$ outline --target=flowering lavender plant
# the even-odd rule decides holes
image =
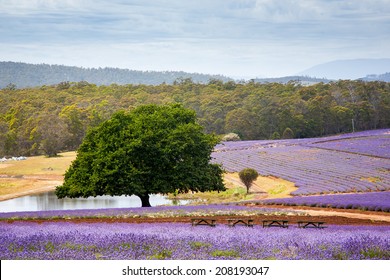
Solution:
[[[297,197],[265,200],[261,203],[266,204],[298,205],[306,206],[323,207],[328,207],[348,209],[361,209],[366,210],[377,211],[390,212],[390,192],[389,191],[385,192],[368,193],[360,194],[353,194],[331,195],[313,196],[301,197]]]
[[[116,218],[123,218],[156,217],[154,218],[163,217],[180,217],[203,216],[212,216],[233,215],[248,216],[262,214],[271,214],[273,215],[284,214],[304,215],[304,211],[296,211],[275,209],[255,208],[243,206],[231,205],[216,205],[177,206],[161,206],[149,208],[121,208],[99,209],[67,210],[39,211],[29,212],[20,212],[0,213],[0,219],[52,219],[59,218],[63,219],[70,218],[97,218],[101,217]]]
[[[332,226],[324,230],[305,230],[294,227],[287,229],[264,229],[258,225],[252,228],[244,227],[237,227],[231,228],[224,225],[218,225],[214,228],[208,227],[193,227],[188,224],[177,224],[173,223],[159,224],[129,224],[121,223],[107,224],[103,223],[89,224],[78,224],[63,222],[48,222],[41,224],[30,222],[18,222],[10,223],[0,222],[1,245],[0,250],[0,259],[78,259],[204,259],[328,259],[390,259],[390,227],[344,226]]]

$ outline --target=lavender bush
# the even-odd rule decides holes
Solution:
[[[250,141],[228,142],[218,145],[212,155],[213,161],[222,164],[227,172],[238,172],[244,168],[252,168],[258,171],[262,176],[276,176],[294,182],[298,188],[292,195],[303,195],[342,192],[354,192],[383,191],[390,190],[390,167],[389,146],[390,129],[386,129],[324,138],[279,140],[267,141]],[[337,145],[337,149],[330,146]]]
[[[193,227],[187,224],[125,224],[121,223],[113,224],[98,223],[94,224],[78,224],[63,222],[48,222],[41,224],[29,222],[18,222],[10,223],[0,222],[1,245],[0,250],[0,259],[74,259],[78,260],[85,259],[211,259],[334,259],[390,259],[390,227],[369,227],[333,226],[323,230],[291,228],[287,229],[264,229],[258,225],[253,228],[241,227],[230,228],[221,224],[215,228],[205,227]]]
[[[243,206],[229,205],[198,205],[196,206],[161,206],[149,208],[121,208],[99,209],[67,210],[39,211],[23,212],[18,212],[0,213],[0,219],[53,219],[60,218],[64,219],[79,218],[97,218],[101,217],[116,218],[162,217],[180,217],[203,216],[210,216],[233,215],[247,216],[260,214],[285,215],[304,215],[304,211],[297,211],[274,209],[262,209]]]
[[[331,195],[314,196],[302,197],[294,197],[290,198],[274,199],[265,200],[261,203],[266,204],[298,205],[307,206],[324,207],[328,207],[348,209],[359,209],[375,211],[379,211],[390,212],[390,192],[378,192],[376,193],[353,194]]]

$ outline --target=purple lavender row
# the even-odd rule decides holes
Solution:
[[[238,172],[244,168],[254,168],[262,175],[267,176],[271,175],[294,182],[299,189],[292,194],[297,195],[322,194],[336,192],[354,192],[383,191],[390,190],[390,160],[385,158],[378,158],[374,155],[386,156],[388,141],[389,129],[352,134],[360,137],[365,136],[370,138],[357,138],[351,139],[351,134],[337,137],[331,137],[327,139],[345,139],[341,141],[325,142],[310,145],[319,139],[296,139],[276,141],[252,141],[228,142],[216,147],[216,151],[212,155],[213,161],[222,164],[227,172]],[[375,156],[368,156],[357,153],[345,153],[334,150],[322,149],[312,146],[329,143],[350,143],[347,141],[354,141],[361,144],[359,152]]]
[[[64,218],[109,217],[124,217],[122,218],[131,217],[169,217],[192,216],[231,215],[244,215],[269,214],[282,213],[279,209],[258,209],[244,206],[228,205],[199,205],[195,206],[158,206],[150,208],[121,208],[99,209],[62,210],[44,211],[18,212],[0,213],[0,219],[43,219]],[[286,211],[288,210],[282,212],[287,213],[302,214],[302,211]]]
[[[283,140],[262,140],[240,141],[224,142],[216,146],[215,151],[217,152],[229,150],[239,150],[257,148],[261,147],[265,148],[282,146],[301,145],[305,145],[322,143],[331,142],[339,140],[347,140],[355,138],[365,139],[363,138],[368,137],[375,138],[377,139],[382,137],[387,138],[390,136],[390,129],[382,129],[378,130],[371,130],[359,132],[344,134],[330,136],[318,138],[289,139]]]
[[[390,159],[390,134],[385,136],[377,136],[361,138],[355,138],[333,141],[314,143],[309,146],[315,147],[348,152],[387,158]]]
[[[218,225],[214,228],[206,227],[194,227],[184,224],[124,224],[120,223],[112,224],[76,224],[63,222],[38,224],[29,222],[15,222],[11,223],[0,223],[1,244],[0,249],[0,259],[5,260],[26,259],[68,259],[73,260],[92,259],[111,259],[115,260],[124,259],[131,260],[164,259],[195,260],[200,259],[279,259],[283,260],[340,259],[352,260],[357,259],[390,259],[390,227],[338,226],[332,226],[324,230],[290,228],[289,230],[275,228],[267,229],[257,226],[253,228],[243,227],[230,228],[223,225]]]
[[[332,195],[313,196],[303,197],[297,197],[265,200],[261,203],[268,204],[299,205],[303,206],[326,207],[338,208],[347,209],[359,209],[375,211],[379,211],[390,212],[390,191],[386,192],[374,193],[354,194]]]

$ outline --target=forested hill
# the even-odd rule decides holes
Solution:
[[[20,89],[10,87],[0,90],[0,157],[42,154],[51,154],[59,151],[74,150],[79,146],[88,128],[95,127],[112,116],[117,110],[130,110],[140,105],[151,104],[181,103],[184,107],[192,109],[196,112],[199,122],[204,127],[206,132],[222,135],[234,132],[244,140],[260,139],[297,138],[315,137],[350,132],[353,128],[357,131],[390,127],[390,83],[376,81],[372,82],[343,80],[306,86],[295,83],[257,83],[253,81],[242,83],[232,81],[224,82],[212,79],[208,84],[195,83],[187,78],[172,85],[166,84],[156,85],[105,85],[99,86],[85,82],[71,83],[63,82],[57,85]]]
[[[368,75],[365,77],[360,80],[369,81],[381,81],[390,82],[390,72],[389,72],[387,73],[386,73],[378,75]]]
[[[75,82],[86,81],[98,85],[105,85],[116,84],[120,85],[129,84],[139,84],[156,85],[164,83],[171,84],[177,80],[191,78],[194,82],[205,83],[212,79],[216,79],[224,81],[230,80],[229,78],[219,75],[211,75],[195,73],[190,73],[179,71],[166,71],[162,72],[156,71],[142,71],[114,68],[85,68],[69,66],[42,64],[31,64],[15,62],[0,62],[0,89],[12,84],[18,88],[22,88],[57,84],[63,82]]]
[[[332,80],[327,79],[323,78],[318,78],[306,76],[284,76],[286,77],[272,78],[257,78],[253,81],[260,83],[284,83],[284,84],[288,83],[292,81],[304,85],[310,85],[318,83],[328,83],[332,81]]]

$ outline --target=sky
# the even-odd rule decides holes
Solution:
[[[363,58],[390,58],[390,0],[198,0],[194,1],[176,0],[0,0],[0,61],[57,64],[90,68],[111,67],[139,70],[178,71],[225,75],[236,78],[275,77],[294,75],[312,66],[330,61]]]

